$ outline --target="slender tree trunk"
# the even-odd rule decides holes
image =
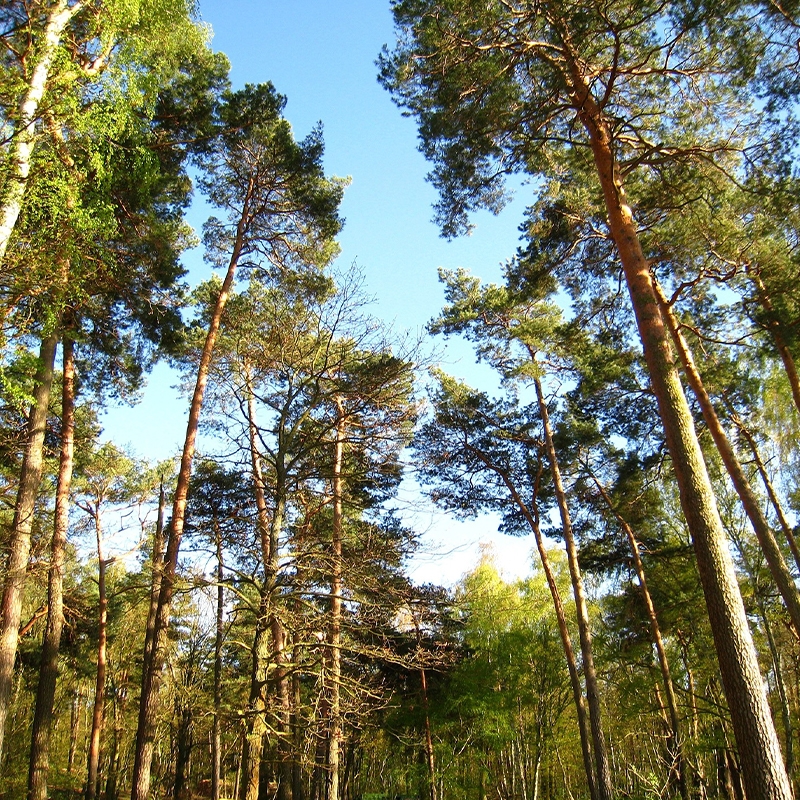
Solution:
[[[249,218],[253,184],[251,178],[237,230],[229,265],[212,313],[197,372],[197,377],[189,411],[186,434],[173,503],[172,516],[161,578],[158,605],[154,623],[152,655],[143,673],[132,780],[131,800],[148,800],[158,704],[163,668],[166,656],[167,637],[179,550],[184,528],[186,505],[201,411],[212,357],[221,324],[223,312],[233,286],[235,273],[244,244],[245,233]]]
[[[224,567],[222,543],[222,538],[219,524],[215,517],[214,526],[217,561],[217,600],[214,657],[214,701],[212,732],[212,771],[211,800],[220,800],[221,794],[221,742],[220,723],[222,699],[222,653],[224,633]]]
[[[99,596],[97,664],[94,701],[89,746],[86,790],[84,796],[86,800],[93,800],[97,796],[101,739],[103,730],[105,698],[105,681],[107,662],[107,618],[108,604],[106,588],[106,572],[108,564],[105,558],[102,531],[100,505],[98,501],[93,513],[95,525],[98,559],[98,586]]]
[[[154,642],[155,625],[163,566],[164,526],[166,506],[166,498],[163,476],[162,474],[160,482],[158,513],[153,541],[151,560],[152,568],[152,573],[148,616],[146,626],[143,659],[143,676],[147,673],[151,662]]]
[[[292,800],[292,756],[290,740],[290,718],[291,710],[285,648],[286,636],[282,621],[278,616],[273,597],[270,625],[272,641],[272,656],[274,664],[273,684],[278,706],[278,727],[281,734],[277,742],[277,751],[279,762],[277,773],[278,785],[277,800]]]
[[[784,730],[784,750],[787,773],[791,776],[793,772],[794,762],[793,730],[790,707],[783,675],[780,652],[777,646],[764,602],[757,587],[755,592],[764,627],[773,666],[774,681],[780,703],[781,717]]]
[[[47,796],[47,775],[49,767],[49,746],[58,669],[58,661],[63,623],[63,580],[69,518],[70,490],[73,467],[75,415],[75,387],[74,342],[65,335],[62,344],[63,372],[62,385],[61,448],[56,494],[53,532],[48,579],[48,603],[47,622],[42,647],[41,662],[32,730],[28,790],[30,800],[44,800]]]
[[[11,690],[20,623],[23,591],[29,560],[35,503],[43,471],[43,448],[54,367],[55,352],[58,338],[55,332],[42,339],[33,393],[33,402],[28,419],[26,447],[23,457],[11,533],[9,539],[9,549],[0,614],[0,637],[0,757],[2,757],[3,740],[11,695]]]
[[[71,705],[70,724],[70,741],[68,753],[68,774],[73,774],[79,736],[79,732],[81,716],[80,712],[83,699],[83,688],[79,685],[75,688]]]
[[[610,800],[613,794],[608,758],[602,726],[600,700],[594,663],[588,608],[578,558],[578,552],[572,529],[570,516],[553,439],[549,416],[540,381],[537,376],[534,381],[545,438],[545,446],[548,457],[557,503],[559,510],[576,608],[587,700],[595,761],[598,795],[601,800]]]
[[[780,324],[774,316],[774,306],[758,271],[748,265],[747,273],[755,285],[760,303],[771,319],[766,327],[772,337],[777,351],[782,361],[790,386],[796,408],[800,413],[800,380],[795,361],[780,330]]]
[[[260,777],[264,737],[267,730],[266,718],[267,708],[267,698],[266,691],[270,658],[270,645],[267,621],[269,612],[269,595],[262,585],[260,601],[253,646],[249,701],[247,709],[246,734],[242,759],[242,775],[240,787],[240,800],[259,800]]]
[[[420,667],[420,677],[423,696],[424,723],[425,731],[425,746],[428,777],[428,785],[430,800],[437,800],[436,784],[435,755],[432,737],[429,709],[429,703],[426,671],[424,667]],[[417,631],[419,637],[419,629]]]
[[[243,763],[242,800],[258,800],[260,780],[260,768],[265,734],[267,729],[266,721],[269,668],[273,648],[270,642],[274,614],[273,597],[276,588],[278,561],[278,542],[283,523],[285,504],[285,471],[280,457],[276,458],[275,491],[275,509],[270,521],[267,507],[261,463],[257,447],[257,433],[255,400],[250,381],[249,368],[245,367],[250,458],[257,512],[257,525],[265,574],[253,648],[253,659],[245,754]]]
[[[180,710],[176,742],[175,778],[173,789],[173,800],[182,800],[189,795],[187,786],[190,775],[193,737],[193,716],[189,699],[186,697],[186,702]]]
[[[800,549],[795,538],[792,527],[789,523],[766,468],[753,435],[730,404],[726,398],[726,404],[731,420],[747,442],[753,456],[753,460],[761,478],[769,499],[788,544],[798,571],[800,572]]]
[[[119,793],[118,789],[121,761],[121,748],[124,726],[124,714],[127,695],[128,669],[122,669],[119,673],[119,681],[113,686],[113,715],[114,723],[112,743],[108,761],[108,772],[106,780],[105,795],[104,800],[117,800]]]
[[[791,791],[760,673],[756,653],[722,524],[688,404],[683,391],[654,289],[650,266],[644,255],[614,155],[611,131],[587,84],[566,34],[565,47],[572,88],[572,97],[578,118],[587,130],[606,207],[610,232],[619,254],[637,322],[653,391],[655,394],[679,490],[682,508],[693,542],[721,672],[742,764],[748,800],[791,800]]]
[[[49,10],[43,35],[36,54],[36,61],[19,107],[19,117],[12,139],[12,149],[8,159],[8,171],[5,176],[5,191],[0,208],[0,264],[3,263],[10,238],[20,213],[27,186],[36,135],[36,123],[39,113],[39,108],[46,89],[51,67],[65,28],[73,16],[80,11],[85,3],[81,0],[70,7],[67,0],[58,0]]]
[[[341,632],[343,580],[342,567],[343,507],[343,464],[346,417],[342,398],[337,396],[335,400],[337,419],[335,434],[332,489],[333,506],[330,624],[329,643],[329,719],[327,773],[327,800],[339,800],[339,772],[342,731],[340,710],[341,664]]]
[[[752,526],[773,578],[783,599],[796,632],[800,636],[800,594],[769,524],[761,508],[760,504],[724,431],[698,371],[688,346],[680,330],[679,324],[660,286],[654,279],[654,287],[662,313],[682,363],[688,382],[700,405],[705,422]]]
[[[292,735],[293,749],[292,778],[292,800],[305,800],[305,785],[302,760],[304,735],[304,727],[301,723],[302,687],[300,670],[296,667],[301,663],[302,649],[299,637],[295,630],[292,657],[292,661],[295,666],[291,679],[292,703],[290,726]],[[294,610],[297,618],[301,618],[302,610],[302,601],[298,594],[295,599]],[[299,568],[295,575],[296,586],[303,585]]]
[[[630,547],[637,576],[648,616],[652,639],[656,649],[666,697],[671,731],[670,754],[674,761],[681,795],[684,800],[689,800],[688,784],[686,778],[685,759],[683,751],[683,740],[676,696],[668,659],[654,605],[648,588],[643,564],[637,539],[631,527],[614,506],[607,492],[597,478],[592,474],[592,478],[606,504],[625,532]]]
[[[513,499],[533,531],[543,571],[550,591],[569,674],[579,731],[584,768],[591,800],[598,800],[589,729],[587,723],[583,692],[575,654],[568,628],[566,616],[555,577],[544,542],[541,530],[537,499],[533,497],[532,512],[528,507],[505,471],[488,461],[479,450],[473,449],[474,454],[500,475]],[[542,468],[536,480],[537,491]]]

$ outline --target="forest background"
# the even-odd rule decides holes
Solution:
[[[794,5],[613,0],[395,0],[388,6],[196,6],[183,0],[11,0],[0,7],[2,160],[0,175],[0,517],[5,566],[0,611],[0,792],[4,797],[213,798],[300,800],[646,798],[788,800],[797,792],[800,720],[799,358],[797,108],[800,29]]]

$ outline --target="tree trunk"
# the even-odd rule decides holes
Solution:
[[[201,411],[212,357],[219,331],[223,312],[234,283],[235,273],[243,247],[253,186],[251,178],[237,230],[229,265],[212,313],[197,372],[197,377],[189,411],[186,434],[173,503],[172,516],[161,578],[158,605],[154,623],[152,655],[143,673],[132,780],[131,800],[148,800],[156,721],[167,637],[179,550],[184,528],[186,505]]]
[[[700,405],[706,424],[754,531],[773,578],[784,601],[796,633],[800,636],[800,595],[776,539],[735,453],[723,429],[687,344],[680,330],[679,324],[660,286],[654,279],[653,284],[663,316],[681,360],[688,382]]]
[[[70,740],[68,754],[68,773],[72,775],[74,768],[75,760],[77,749],[81,716],[80,712],[83,699],[83,688],[79,684],[74,690],[71,706],[70,723]],[[77,665],[74,671],[77,673]]]
[[[302,756],[303,752],[304,728],[301,718],[302,688],[301,673],[296,667],[291,674],[291,699],[292,703],[290,720],[293,748],[292,779],[292,800],[305,800],[305,794],[306,786],[304,778]],[[303,650],[296,631],[294,637],[292,656],[293,665],[300,665]],[[298,592],[294,602],[295,617],[300,619],[303,611],[303,602]],[[302,585],[301,569],[298,568],[295,577],[296,586]]]
[[[777,351],[782,361],[790,386],[796,408],[800,413],[800,379],[794,359],[780,330],[780,323],[774,316],[774,306],[758,271],[748,266],[747,271],[748,276],[752,279],[756,287],[759,301],[771,319],[766,327],[772,337]]]
[[[478,449],[473,452],[500,475],[513,499],[533,531],[544,574],[550,591],[569,674],[579,731],[584,768],[591,800],[597,800],[598,795],[595,777],[589,731],[587,725],[582,686],[578,670],[577,661],[569,632],[563,605],[541,531],[537,500],[534,493],[532,513],[505,471],[488,461]],[[539,474],[536,480],[536,491],[538,491]]]
[[[152,572],[150,595],[143,656],[143,676],[148,672],[152,657],[154,642],[155,626],[163,567],[164,525],[166,506],[166,496],[162,474],[160,482],[158,514],[154,535],[151,558]]]
[[[86,800],[93,800],[97,795],[99,772],[100,747],[104,718],[105,692],[105,681],[107,661],[107,616],[108,604],[106,588],[106,571],[108,564],[105,558],[103,544],[100,507],[99,501],[94,510],[94,518],[97,544],[98,562],[98,586],[99,596],[97,664],[94,701],[89,746],[86,790],[84,796]]]
[[[48,603],[47,622],[43,642],[32,733],[28,789],[30,800],[44,800],[47,796],[47,775],[49,767],[49,746],[58,669],[58,660],[63,624],[63,580],[69,518],[70,490],[73,466],[75,414],[74,342],[65,335],[62,345],[63,370],[62,387],[61,450],[55,502],[54,523],[48,578]]]
[[[218,522],[216,518],[214,527],[217,561],[217,600],[214,657],[214,672],[212,740],[212,765],[211,800],[220,800],[221,794],[221,742],[220,723],[222,699],[222,654],[224,631],[223,623],[224,619],[224,569],[222,539]]]
[[[29,560],[35,503],[43,471],[43,448],[54,367],[55,352],[58,338],[55,332],[42,339],[33,393],[33,402],[28,418],[26,447],[23,457],[11,533],[9,539],[9,550],[0,615],[0,731],[0,757],[2,757],[3,740],[11,695],[13,673],[18,641],[23,591]]]
[[[176,739],[175,779],[173,789],[173,800],[184,800],[189,796],[188,783],[191,765],[193,716],[190,704],[190,700],[186,698],[186,703],[180,710],[179,721]]]
[[[585,684],[596,770],[596,783],[599,800],[611,800],[613,793],[608,758],[602,726],[600,700],[593,658],[592,642],[588,610],[578,558],[578,553],[572,529],[570,516],[553,439],[549,416],[540,381],[537,376],[534,381],[544,433],[545,442],[557,503],[559,510],[576,608]]]
[[[329,719],[328,738],[327,783],[328,788],[326,800],[339,800],[339,771],[342,728],[340,712],[342,595],[343,587],[342,564],[343,510],[343,462],[346,421],[343,401],[338,395],[335,399],[337,418],[335,437],[332,487],[333,505],[330,622],[329,645]]]
[[[242,800],[258,800],[260,779],[260,767],[264,735],[266,731],[267,693],[269,669],[274,643],[270,644],[269,635],[275,636],[273,598],[277,584],[278,554],[279,535],[282,528],[285,505],[285,472],[280,454],[276,459],[274,496],[276,508],[270,521],[267,508],[261,462],[257,447],[257,433],[255,399],[251,387],[249,369],[245,364],[245,370],[250,458],[257,512],[257,525],[265,574],[253,649],[248,729],[243,767]]]
[[[747,442],[753,456],[753,460],[760,475],[771,504],[786,538],[796,566],[800,573],[800,549],[795,538],[792,527],[789,523],[761,456],[757,444],[753,435],[727,400],[726,404],[731,420]]]
[[[683,751],[683,742],[677,702],[668,659],[656,613],[648,587],[637,539],[629,524],[615,508],[607,492],[592,473],[593,479],[603,499],[623,529],[629,542],[636,572],[648,616],[652,639],[656,649],[666,697],[671,731],[670,754],[673,759],[682,798],[689,800],[688,783],[686,779],[685,759]]]
[[[606,207],[610,232],[619,254],[637,322],[653,391],[656,397],[680,495],[682,509],[691,534],[724,685],[739,750],[748,800],[791,800],[791,791],[761,678],[757,659],[730,553],[686,398],[683,392],[654,289],[650,266],[644,255],[613,152],[611,131],[587,84],[567,42],[568,63],[576,114],[587,130]]]
[[[429,712],[429,703],[426,671],[424,667],[420,667],[420,677],[423,696],[424,723],[425,731],[425,747],[428,776],[428,793],[431,800],[437,800],[436,784],[435,755],[432,736]],[[419,638],[419,628],[417,627],[418,640]]]
[[[269,610],[269,596],[264,585],[262,588],[252,654],[251,681],[246,723],[246,733],[242,759],[242,775],[240,787],[240,800],[259,800],[260,774],[264,739],[267,729],[266,721],[267,703],[266,691],[270,658],[270,646],[267,621]]]
[[[42,99],[47,86],[50,70],[64,30],[71,18],[80,11],[84,4],[83,0],[70,6],[67,0],[58,0],[49,10],[41,42],[37,50],[37,58],[19,107],[19,119],[12,138],[12,149],[8,159],[8,171],[5,176],[5,193],[0,211],[0,264],[3,263],[10,238],[20,213],[27,186],[36,135],[36,124]]]

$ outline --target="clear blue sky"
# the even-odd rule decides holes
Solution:
[[[400,330],[420,331],[440,309],[443,299],[436,268],[465,267],[486,280],[499,280],[501,264],[515,253],[524,207],[531,199],[524,187],[501,215],[477,214],[474,234],[452,242],[442,240],[431,218],[436,195],[425,179],[429,166],[417,149],[415,122],[403,116],[377,81],[375,61],[383,45],[393,43],[393,27],[388,0],[200,0],[201,17],[213,28],[212,47],[229,56],[233,85],[271,81],[288,100],[285,112],[298,139],[306,135],[318,121],[324,125],[326,173],[352,178],[341,208],[347,223],[340,238],[342,268],[357,261],[366,276],[366,291],[377,298],[373,313]],[[107,418],[106,433],[121,445],[129,441],[139,455],[153,459],[171,456],[183,440],[187,400],[170,387],[177,379],[162,365],[156,369],[140,406],[115,410]],[[532,541],[498,536],[488,520],[464,526],[451,524],[433,512],[422,512],[414,523],[429,531],[425,541],[445,551],[460,548],[442,561],[416,565],[417,580],[453,580],[476,562],[478,541],[493,542],[499,558],[513,575],[525,570]],[[471,363],[471,349],[465,345],[451,345],[445,357],[445,369],[475,383],[482,373]],[[193,283],[209,276],[198,250],[185,257]],[[189,219],[199,229],[206,212],[199,203]]]

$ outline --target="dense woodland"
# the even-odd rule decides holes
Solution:
[[[611,800],[617,798],[788,800],[800,789],[800,376],[800,178],[796,113],[800,79],[800,8],[794,0],[673,0],[392,0],[397,39],[376,56],[378,80],[417,125],[439,199],[434,213],[445,237],[466,234],[473,211],[503,209],[507,177],[525,178],[531,204],[520,224],[520,248],[495,285],[460,270],[440,273],[445,303],[427,333],[466,339],[497,378],[492,390],[470,386],[432,365],[427,344],[398,337],[371,315],[358,271],[334,268],[346,181],[325,174],[321,128],[298,141],[283,114],[286,100],[270,83],[231,89],[228,59],[210,48],[207,31],[189,0],[4,0],[0,6],[0,579],[0,798],[235,798],[239,800]],[[410,475],[454,519],[499,514],[505,534],[530,536],[539,556],[529,579],[505,580],[489,551],[455,588],[413,584],[404,570],[420,536],[397,509],[398,486]],[[135,396],[157,359],[166,359],[182,374],[190,418],[181,457],[148,464],[99,436],[101,411]],[[196,239],[184,217],[194,190],[215,210],[202,231],[209,278],[189,289],[180,256]]]

